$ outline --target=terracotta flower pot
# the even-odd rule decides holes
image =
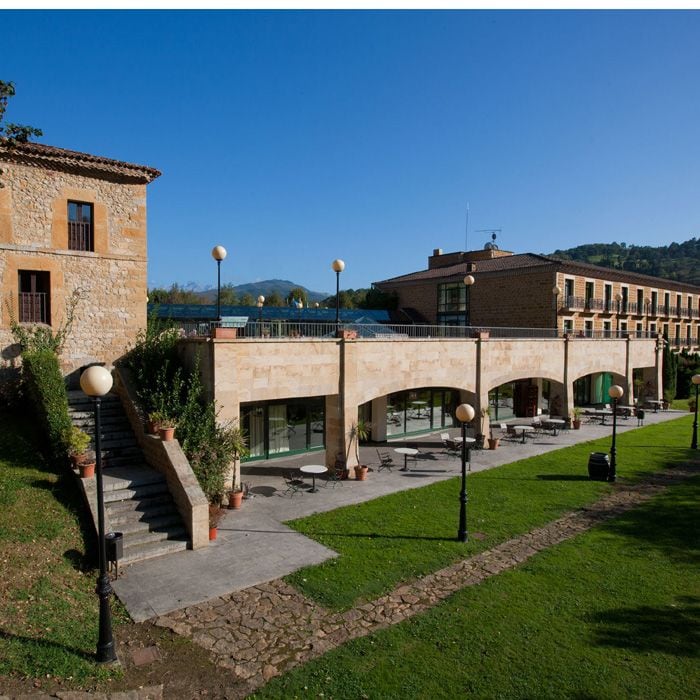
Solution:
[[[237,490],[229,493],[229,509],[240,509],[242,504],[243,492],[242,490]]]
[[[573,429],[578,430],[581,428],[581,421],[579,420],[574,420],[572,421]]]
[[[210,527],[209,530],[209,540],[212,541],[217,539],[217,533],[218,529],[215,525],[215,527]]]
[[[147,434],[153,435],[157,435],[159,431],[159,429],[157,423],[153,421],[147,421],[146,424],[146,430]]]
[[[489,450],[494,450],[499,446],[499,442],[500,438],[489,438],[488,440],[488,444]]]
[[[80,476],[82,478],[90,478],[94,477],[95,471],[95,462],[83,462],[78,465],[79,466]]]
[[[366,478],[368,470],[368,467],[363,465],[359,465],[354,467],[356,480],[364,481]]]
[[[159,430],[159,434],[162,441],[171,441],[174,439],[175,427],[161,427]]]

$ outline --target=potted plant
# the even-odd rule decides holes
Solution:
[[[95,476],[96,458],[96,453],[90,449],[83,454],[77,464],[81,478],[91,478]]]
[[[76,467],[86,459],[88,449],[90,442],[90,436],[82,430],[75,426],[71,426],[67,431],[64,437],[66,445],[67,452],[72,465]]]
[[[218,504],[209,504],[209,540],[217,540],[218,526],[224,514],[224,512]]]
[[[572,426],[576,430],[580,429],[581,425],[581,417],[584,411],[579,407],[574,407],[571,412]]]
[[[162,421],[159,426],[159,434],[162,441],[171,441],[174,439],[174,435],[177,424],[176,420],[167,416],[163,416]]]
[[[500,438],[494,436],[492,427],[490,425],[490,430],[488,442],[489,450],[495,450],[499,446]]]
[[[368,440],[371,430],[371,425],[367,422],[363,420],[357,420],[354,424],[351,430],[351,438],[354,443],[357,464],[354,468],[356,480],[365,480],[368,470],[368,466],[360,463],[359,445],[361,440]]]
[[[159,429],[164,420],[164,416],[162,412],[158,411],[153,411],[147,414],[146,430],[147,434],[156,435],[159,433]]]
[[[235,488],[228,492],[228,505],[229,509],[240,509],[244,495],[244,488]]]

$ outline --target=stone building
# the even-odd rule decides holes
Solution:
[[[9,329],[12,315],[21,323],[44,323],[57,330],[64,320],[69,300],[76,291],[81,297],[76,307],[74,325],[61,357],[64,371],[68,373],[90,362],[98,361],[111,363],[133,344],[137,332],[145,326],[147,286],[146,210],[146,185],[159,176],[160,172],[152,168],[35,143],[19,144],[10,148],[6,143],[0,143],[0,260],[0,345],[4,367],[14,363],[18,352]]]
[[[638,337],[651,337],[662,333],[676,349],[686,348],[692,351],[700,350],[700,287],[645,275],[529,253],[514,254],[489,244],[482,250],[444,254],[440,249],[435,249],[426,269],[374,283],[377,289],[398,294],[398,305],[407,317],[419,322],[439,325],[551,329],[553,335],[570,334],[603,338],[629,334]],[[474,284],[466,285],[464,279],[470,275]]]

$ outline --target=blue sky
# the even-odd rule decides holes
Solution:
[[[238,12],[234,11],[2,11],[1,79],[15,81],[18,94],[9,105],[7,120],[42,127],[44,143],[158,167],[164,175],[149,187],[149,285],[191,282],[213,287],[217,275],[210,248],[222,243],[230,254],[222,266],[222,281],[236,284],[270,278],[286,278],[318,291],[334,291],[331,261],[338,256],[347,262],[340,285],[355,288],[425,267],[432,249],[464,250],[466,207],[470,204],[469,248],[481,248],[489,236],[476,229],[502,229],[497,242],[507,251],[544,253],[589,242],[662,245],[700,235],[700,12],[463,11]]]

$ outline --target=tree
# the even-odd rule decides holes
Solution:
[[[221,286],[221,304],[224,305],[234,306],[238,304],[238,297],[233,284],[229,283]]]
[[[286,299],[287,304],[290,305],[295,301],[301,300],[305,308],[308,304],[307,291],[300,287],[293,287],[290,291]]]
[[[283,306],[283,300],[281,296],[277,291],[273,291],[272,293],[267,296],[265,303],[266,306],[275,307],[279,307]]]
[[[256,303],[254,298],[253,297],[250,293],[245,293],[242,297],[240,301],[240,305],[243,306],[255,306]]]
[[[16,124],[8,122],[4,122],[4,117],[9,99],[15,95],[14,82],[10,82],[0,81],[0,144],[11,147],[21,143],[25,143],[32,137],[38,137],[43,135],[41,130],[30,126]],[[0,187],[3,187],[2,182],[0,182]],[[2,170],[0,170],[0,175],[2,175]]]

